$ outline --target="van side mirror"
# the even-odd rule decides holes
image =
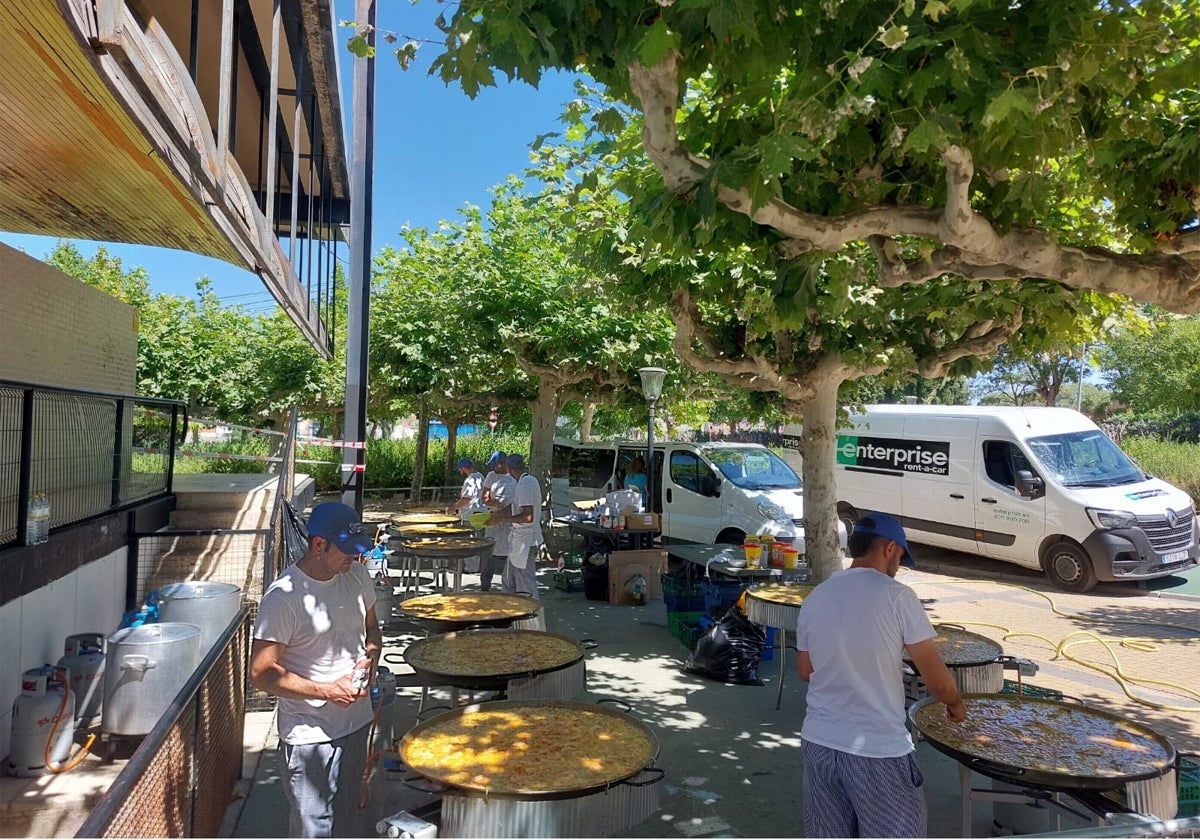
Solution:
[[[1016,487],[1019,494],[1031,498],[1038,498],[1044,494],[1044,483],[1042,479],[1033,475],[1031,471],[1025,470],[1018,470],[1016,480]]]

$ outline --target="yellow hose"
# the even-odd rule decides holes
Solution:
[[[1185,686],[1160,680],[1130,676],[1123,671],[1112,642],[1086,630],[1073,631],[1057,642],[1041,634],[1011,631],[1008,627],[991,623],[951,619],[939,620],[939,624],[954,624],[990,627],[1004,632],[1003,640],[1018,638],[1035,638],[1054,648],[1054,658],[1063,658],[1105,675],[1116,681],[1126,696],[1135,702],[1158,709],[1189,713],[1200,713],[1200,706],[1182,706],[1157,702],[1134,694],[1130,685],[1161,686],[1200,700],[1200,693]],[[1120,624],[1164,627],[1186,631],[1200,638],[1200,629],[1175,623],[1099,617],[1063,611],[1048,594],[1023,586],[992,581],[979,581],[960,579],[952,579],[944,581],[917,581],[912,585],[955,583],[984,584],[1026,591],[1044,598],[1050,605],[1052,612],[1064,618],[1094,623]],[[1087,661],[1071,654],[1070,649],[1080,645],[1097,643],[1103,646],[1113,661],[1111,668]],[[1160,645],[1181,640],[1139,637],[1120,640],[1119,646],[1142,652],[1155,652]],[[1086,638],[1073,640],[1078,635]]]

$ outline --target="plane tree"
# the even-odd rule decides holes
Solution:
[[[589,115],[591,129],[612,136],[611,151],[631,205],[628,236],[646,274],[666,290],[678,332],[675,349],[689,363],[750,387],[777,390],[805,418],[807,495],[810,511],[830,511],[832,475],[808,475],[809,464],[831,462],[838,383],[869,373],[962,374],[1013,336],[1035,346],[1080,305],[1067,289],[1123,294],[1179,311],[1200,310],[1199,135],[1195,63],[1200,24],[1196,0],[1100,3],[1071,0],[1052,9],[1008,0],[902,0],[893,4],[851,0],[787,5],[720,0],[708,3],[605,0],[501,4],[465,0],[443,24],[447,39],[432,68],[472,95],[499,73],[535,84],[546,69],[583,69],[615,103]],[[707,251],[714,261],[697,275],[649,270],[659,248],[665,264]],[[832,569],[832,516],[814,515],[811,541]],[[641,135],[636,148],[619,140],[631,123]],[[745,283],[745,264],[770,272]]]

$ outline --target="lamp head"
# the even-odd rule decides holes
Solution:
[[[655,403],[661,396],[666,373],[666,369],[655,367],[644,367],[639,369],[644,397],[648,403]]]

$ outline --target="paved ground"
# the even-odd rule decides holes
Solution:
[[[726,685],[698,678],[681,670],[689,651],[668,632],[666,609],[660,599],[641,607],[617,607],[551,588],[551,566],[540,570],[548,631],[597,640],[599,646],[588,654],[588,698],[618,698],[655,731],[662,745],[658,765],[666,769],[660,813],[621,834],[630,837],[766,837],[803,835],[799,812],[799,732],[804,706],[805,686],[795,676],[793,655],[788,652],[781,709],[774,708],[780,673],[778,659],[762,664],[763,687]],[[958,623],[998,641],[1006,652],[1038,662],[1041,672],[1029,681],[1141,722],[1163,733],[1184,753],[1200,752],[1200,600],[1145,591],[1129,585],[1102,587],[1083,596],[1051,590],[1042,578],[1005,566],[1004,579],[970,578],[972,559],[928,550],[921,552],[923,570],[902,570],[902,580],[916,588],[935,620]],[[262,716],[250,723],[263,755],[241,807],[232,807],[225,837],[273,837],[281,834],[284,804],[275,769],[275,738],[269,719]],[[917,754],[927,780],[931,837],[962,836],[959,765],[921,742]],[[371,807],[373,819],[402,810],[419,813],[435,800],[407,785],[401,773],[383,772],[373,778]],[[1044,809],[974,803],[971,833],[990,835],[996,815],[1025,831],[1051,827]],[[400,689],[397,704],[398,734],[414,723],[420,689]],[[398,664],[405,645],[419,636],[398,626],[385,632],[385,658]],[[562,544],[562,534],[551,537],[555,552]],[[985,563],[973,571],[997,572]],[[1160,680],[1163,684],[1141,684],[1140,679]]]

